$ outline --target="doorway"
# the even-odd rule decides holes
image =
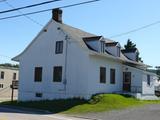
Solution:
[[[131,92],[131,72],[123,72],[123,91],[127,92]]]

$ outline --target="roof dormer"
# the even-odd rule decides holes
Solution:
[[[124,55],[129,59],[135,61],[139,62],[138,61],[138,58],[139,52],[137,48],[132,48],[130,49],[125,50],[127,49],[125,49],[121,50]]]
[[[84,41],[89,49],[93,50],[97,52],[104,53],[105,51],[105,41],[103,37],[101,36],[94,36],[90,37],[87,37],[83,38]]]
[[[105,43],[105,48],[108,53],[116,57],[120,57],[120,51],[121,47],[119,43],[117,42],[108,42],[110,43]]]

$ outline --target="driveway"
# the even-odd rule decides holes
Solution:
[[[126,109],[124,110],[120,110],[108,112],[106,112],[87,114],[84,116],[91,118],[103,120],[160,120],[160,104],[155,104],[151,105],[147,105],[139,107]]]
[[[46,112],[36,110],[26,109],[20,109],[11,107],[1,106],[0,107],[0,120],[85,120],[87,119],[72,117],[66,117],[68,116],[53,114],[55,115],[51,114],[50,114]]]

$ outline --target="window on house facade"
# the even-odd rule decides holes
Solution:
[[[41,82],[42,80],[42,67],[35,67],[34,76],[35,83],[36,82]]]
[[[58,54],[62,54],[63,52],[63,41],[56,41],[56,46],[55,53]]]
[[[53,82],[61,82],[62,80],[62,66],[55,66],[53,72]]]
[[[106,68],[104,67],[100,67],[100,83],[106,83]]]
[[[3,88],[3,84],[0,84],[0,88]]]
[[[35,96],[41,98],[43,94],[41,93],[35,93]]]
[[[1,79],[4,79],[4,75],[5,75],[4,71],[1,71]]]
[[[13,73],[13,80],[16,80],[16,73]]]
[[[115,84],[115,69],[110,69],[110,84]]]
[[[147,75],[147,85],[150,85],[151,83],[150,75]]]

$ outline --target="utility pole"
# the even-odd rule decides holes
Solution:
[[[18,80],[13,80],[11,85],[10,86],[11,90],[12,88],[11,95],[11,100],[13,103],[14,97],[14,90],[17,89],[18,89]]]

